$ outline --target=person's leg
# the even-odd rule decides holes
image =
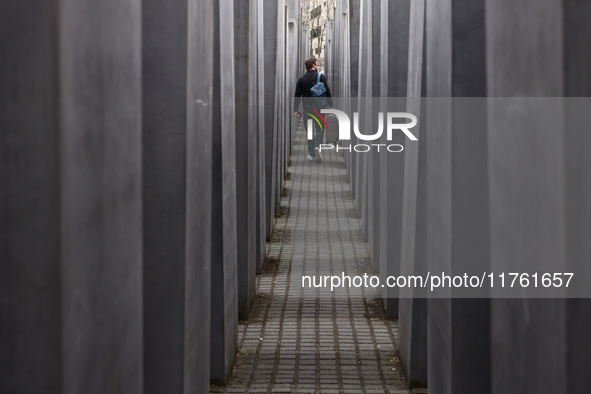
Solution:
[[[315,151],[314,153],[315,143],[315,138],[311,139],[313,140],[307,139],[307,145],[310,156],[315,157]],[[316,129],[314,120],[310,117],[306,115],[304,115],[304,127],[306,135],[306,139],[308,135],[308,119],[312,120],[313,124],[314,137],[315,135]]]
[[[324,137],[324,129],[319,127],[318,126],[316,132],[315,136],[314,147],[318,147],[323,143]]]
[[[323,140],[324,132],[323,128],[317,125],[315,129],[314,140],[314,147],[315,153],[314,157],[318,163],[322,163],[322,155],[319,149],[320,144],[322,144]]]

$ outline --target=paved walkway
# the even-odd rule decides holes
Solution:
[[[305,134],[302,130],[297,135],[289,178],[281,205],[282,216],[278,217],[272,241],[268,246],[266,263],[262,274],[257,279],[257,296],[249,321],[239,324],[239,353],[231,380],[226,389],[212,387],[212,392],[328,392],[409,393],[401,371],[396,346],[397,322],[384,320],[380,301],[347,292],[344,296],[324,295],[304,293],[301,284],[301,273],[313,274],[321,271],[339,274],[343,271],[350,275],[367,271],[369,264],[367,245],[362,239],[360,223],[355,212],[342,155],[331,152],[324,154],[324,164],[306,161]]]

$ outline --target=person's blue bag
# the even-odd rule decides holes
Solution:
[[[320,82],[321,74],[318,72],[316,84],[310,89],[311,97],[315,98],[314,103],[315,101],[315,106],[319,109],[326,108],[327,104],[326,95],[326,89],[324,83]]]

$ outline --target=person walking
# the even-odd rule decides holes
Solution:
[[[318,81],[324,83],[326,91],[326,101],[331,108],[333,108],[330,90],[328,85],[326,76],[320,73],[320,79],[318,79],[318,74],[317,59],[314,57],[310,57],[305,62],[307,72],[298,80],[296,87],[294,105],[294,112],[296,117],[299,118],[303,115],[299,111],[300,104],[303,96],[304,108],[308,106],[319,112],[323,108],[318,108],[317,100],[312,99],[311,89]],[[317,122],[313,120],[314,138],[307,141],[309,155],[307,160],[315,160],[319,163],[323,162],[319,147],[323,140],[324,136],[324,131]],[[308,119],[313,119],[304,110],[304,127],[307,127]]]

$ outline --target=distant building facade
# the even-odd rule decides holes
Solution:
[[[329,21],[334,19],[335,0],[302,0],[302,14],[303,22],[310,27],[309,55],[317,58],[319,67],[322,71],[324,68],[327,25]]]

